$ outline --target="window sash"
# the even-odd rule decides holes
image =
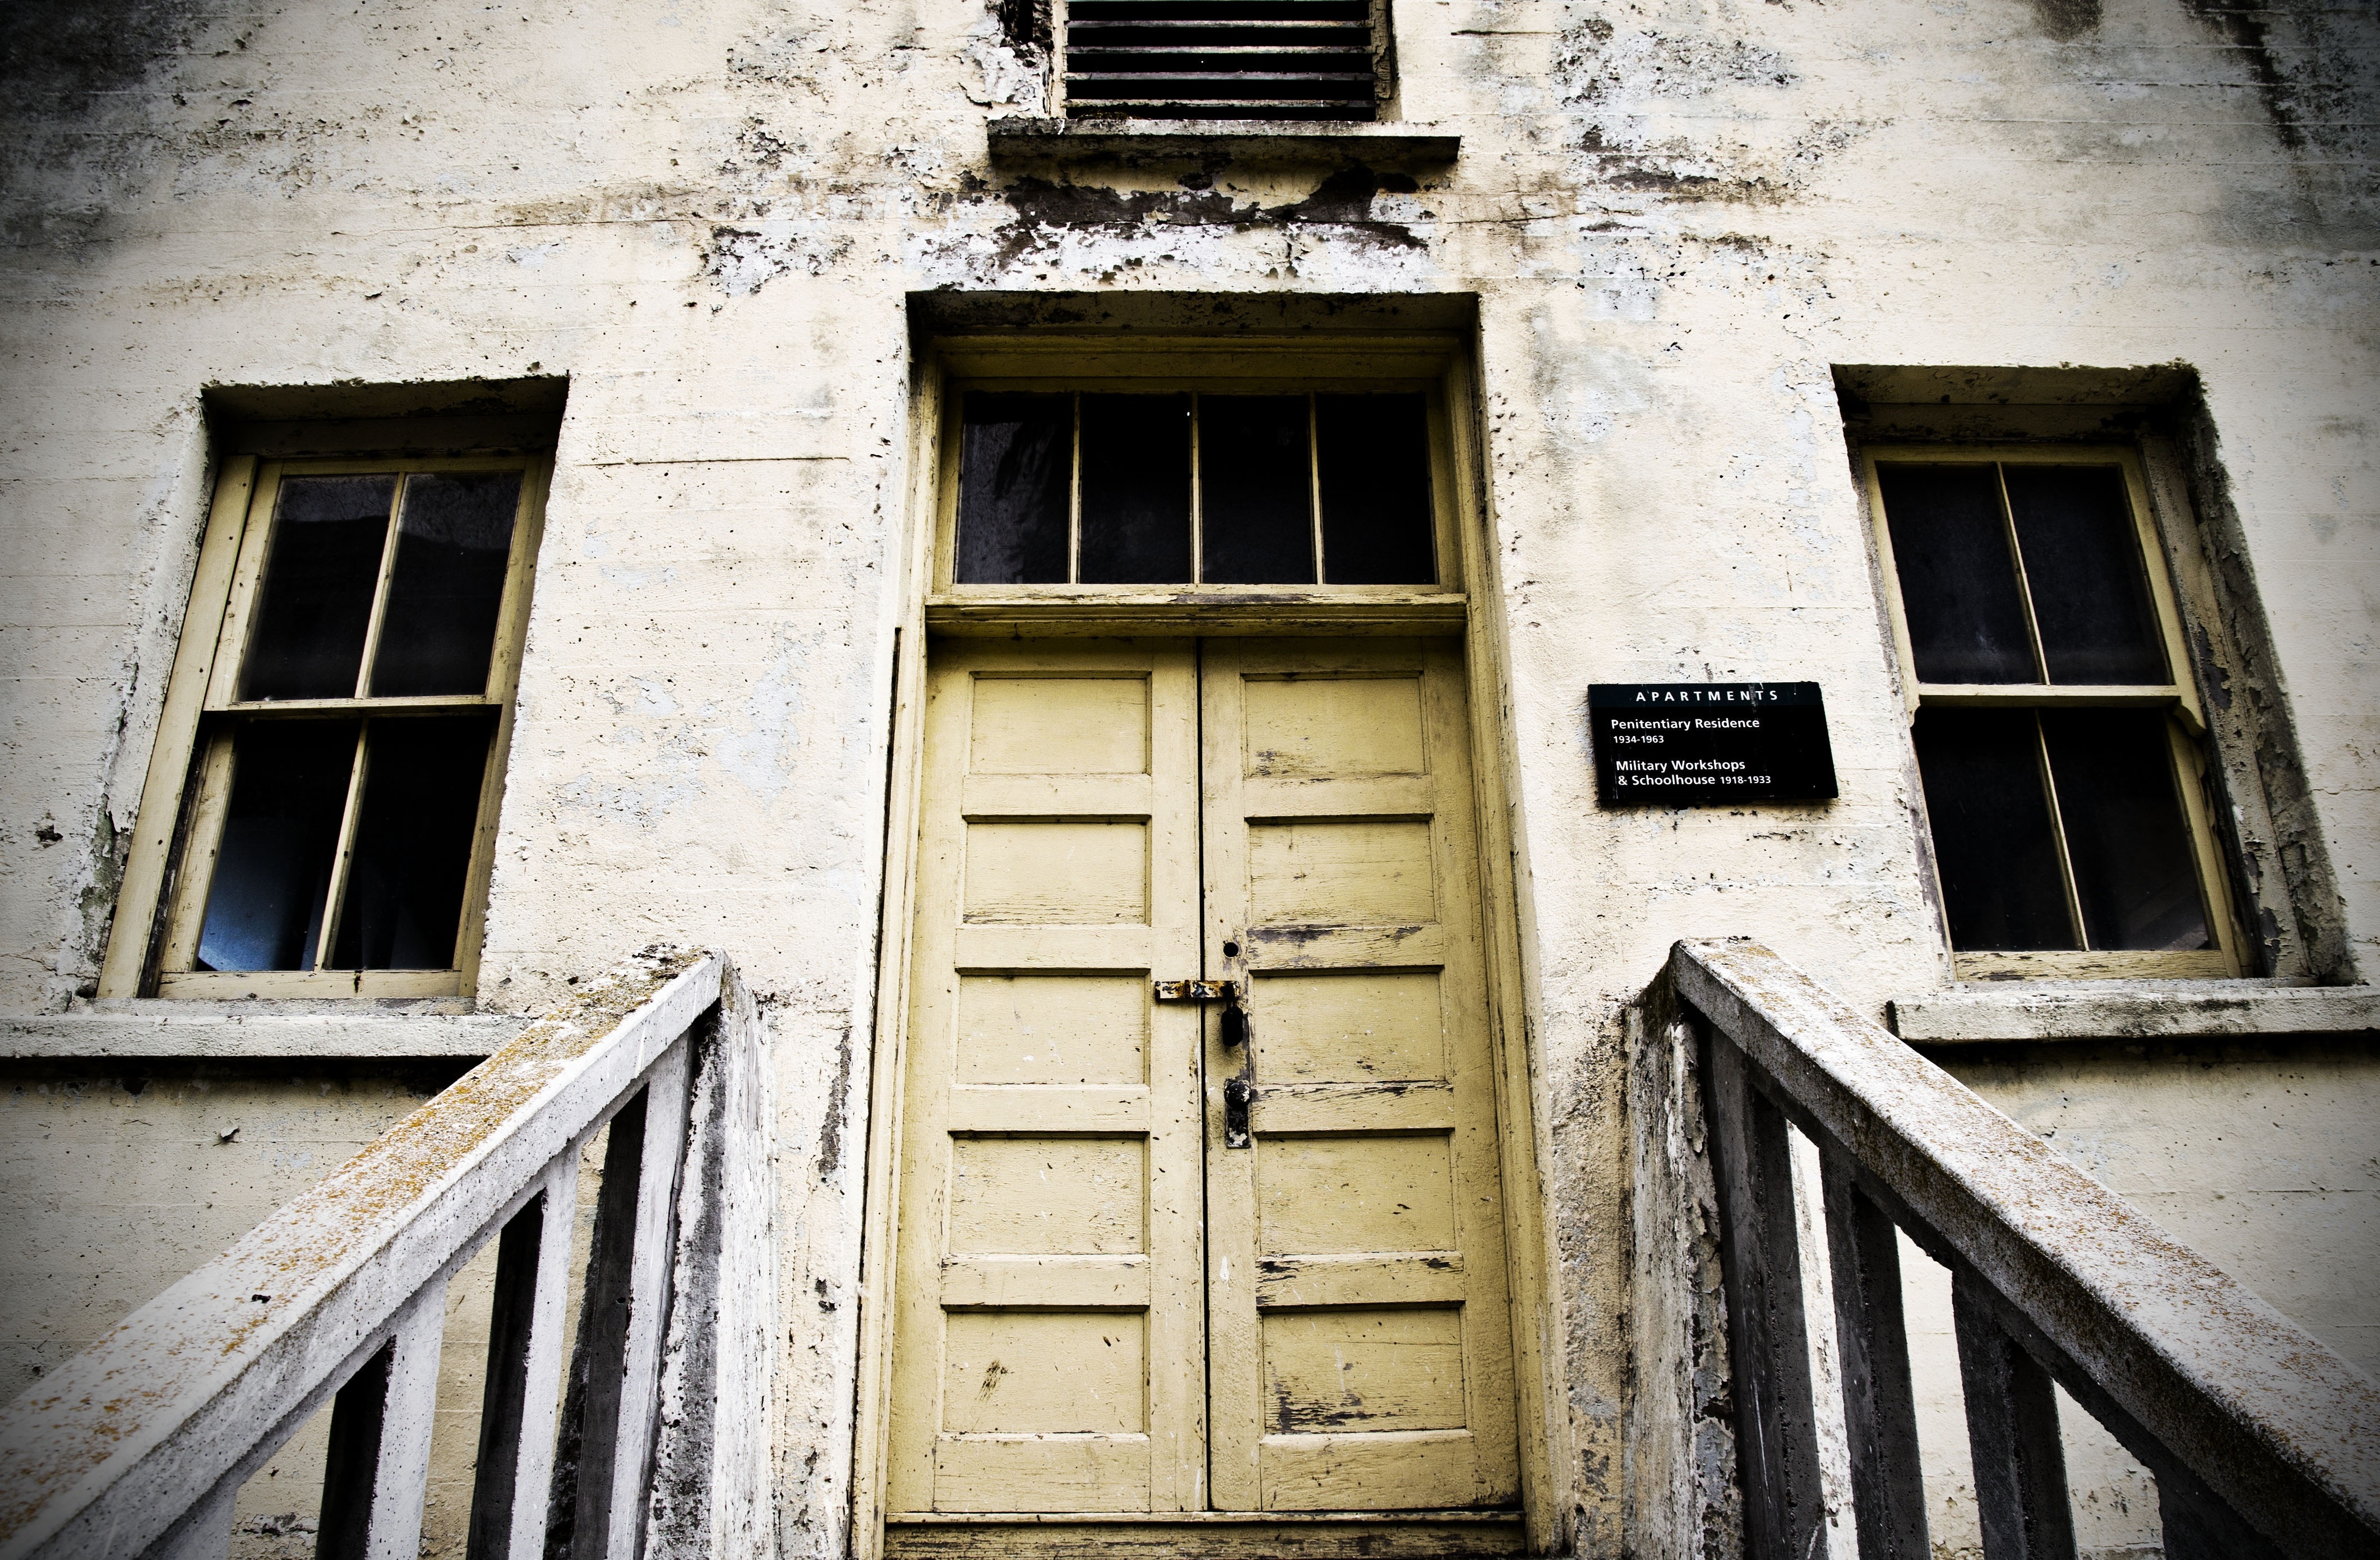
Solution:
[[[2168,711],[2169,778],[2180,799],[2213,949],[2189,951],[2091,949],[2084,932],[2066,827],[2049,788],[2060,876],[2077,945],[2073,949],[2025,950],[1951,949],[1952,970],[1958,978],[2155,976],[2216,977],[2240,974],[2242,938],[2204,785],[2205,716],[2192,678],[2181,618],[2139,453],[2131,447],[2101,445],[1940,445],[1892,443],[1874,445],[1862,453],[1863,482],[1902,683],[1905,714],[1912,724],[1921,707],[2048,710],[2095,707],[2150,707]],[[1921,683],[1878,467],[1895,465],[2110,466],[2119,469],[2159,639],[2173,682],[2133,684]],[[2046,667],[2030,589],[2025,588],[2021,550],[2010,549],[2036,671]],[[2003,484],[2002,524],[2012,525]]]
[[[1902,679],[1906,711],[1912,717],[1921,701],[1967,704],[2106,706],[2133,704],[2168,704],[2194,736],[2206,729],[2196,688],[2186,673],[2190,663],[2179,610],[2137,451],[2119,446],[2000,446],[1893,444],[1876,446],[1863,454],[1864,484]],[[2079,684],[2041,682],[1977,684],[1921,682],[1876,468],[1888,465],[2062,466],[2111,466],[2120,469],[2166,662],[2174,681],[2137,684]],[[2030,591],[2021,593],[2037,668],[2044,665]]]
[[[441,997],[465,994],[475,980],[497,815],[550,462],[542,456],[491,454],[430,458],[227,460],[221,475],[150,773],[101,988],[103,995]],[[348,905],[346,893],[371,728],[395,718],[489,711],[493,728],[482,773],[454,953],[443,969],[365,970],[321,968]],[[259,720],[359,721],[357,753],[343,806],[334,878],[315,947],[316,969],[217,973],[192,969],[230,795],[232,745],[237,731]],[[257,613],[283,480],[296,476],[397,475],[355,695],[345,697],[245,701],[237,690]],[[485,682],[477,694],[377,696],[367,694],[386,609],[407,476],[500,472],[522,474]]]

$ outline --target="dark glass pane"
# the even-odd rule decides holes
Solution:
[[[487,717],[375,720],[369,733],[365,786],[358,818],[347,886],[334,947],[333,967],[344,969],[444,969],[452,967],[492,724]]]
[[[2107,466],[2010,466],[2002,468],[2050,682],[2068,683],[2165,683],[2169,677],[2155,625],[2141,550],[2119,469]]]
[[[958,520],[953,577],[957,583],[1062,583],[1067,581],[1073,456],[1073,397],[1065,394],[1004,394],[968,392],[964,400]]]
[[[408,478],[401,514],[397,548],[370,689],[377,696],[481,693],[485,688],[496,621],[504,588],[521,478],[517,471],[464,475],[418,475]]]
[[[1920,711],[1913,732],[1953,947],[1961,949],[2041,949],[2075,948],[2043,779],[2034,715],[2029,711],[1928,708]]]
[[[1326,582],[1354,585],[1425,585],[1437,583],[1425,398],[1419,394],[1336,395],[1317,395],[1315,412]]]
[[[1191,581],[1190,406],[1188,395],[1082,395],[1080,581],[1098,584],[1185,583]]]
[[[356,723],[294,720],[259,721],[241,728],[235,739],[233,784],[198,945],[195,967],[204,971],[310,970],[321,926],[355,752]]]
[[[246,699],[353,697],[396,481],[394,476],[290,477],[280,485],[275,520],[243,667],[240,696]]]
[[[1889,464],[1878,467],[1889,533],[1918,678],[1928,683],[1981,683],[2033,682],[2036,676],[1991,465],[1922,466]]]
[[[2094,949],[2194,950],[2212,947],[2191,840],[2177,791],[2164,713],[2152,710],[2093,709],[2044,712],[2041,718],[2086,934]]]
[[[1198,438],[1203,562],[1201,579],[1208,584],[1316,584],[1306,397],[1303,396],[1200,396]]]

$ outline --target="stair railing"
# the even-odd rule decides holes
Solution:
[[[471,1560],[755,1554],[765,1548],[767,1203],[761,1155],[758,1029],[749,998],[722,955],[650,949],[577,993],[336,1170],[0,1411],[0,1560],[106,1555],[195,1560],[226,1554],[239,1487],[327,1402],[333,1407],[316,1554],[412,1560],[419,1548],[448,1279],[489,1240],[499,1242],[468,1547]],[[572,1260],[581,1154],[608,1124],[591,1240],[582,1267]],[[582,1295],[576,1341],[564,1336],[569,1286]]]
[[[1930,1553],[1895,1227],[1952,1273],[1954,1323],[1985,1560],[2069,1560],[2076,1554],[2053,1381],[2103,1424],[2156,1480],[2168,1560],[2380,1554],[2380,1390],[2325,1346],[1925,1058],[1763,947],[1734,939],[1678,942],[1669,963],[1670,1046],[1701,1080],[1701,1118],[1682,1136],[1706,1142],[1718,1213],[1743,1551],[1755,1560],[1806,1560],[1829,1553],[1802,1263],[1823,1260],[1831,1277],[1855,1554],[1863,1560],[1924,1560]],[[1802,1250],[1788,1123],[1815,1143],[1821,1168],[1826,1255]]]

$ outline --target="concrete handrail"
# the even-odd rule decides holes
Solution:
[[[651,950],[596,979],[290,1203],[0,1411],[0,1560],[91,1555],[222,1555],[241,1482],[327,1402],[334,1402],[320,1552],[411,1557],[419,1544],[447,1279],[490,1239],[501,1240],[472,1521],[473,1553],[542,1557],[550,1522],[574,1527],[579,1554],[630,1554],[659,1528],[662,1549],[700,1551],[724,1508],[758,1498],[759,1461],[743,1447],[659,1444],[657,1407],[666,1393],[719,1387],[669,1376],[721,1351],[676,1347],[686,1326],[716,1324],[726,1229],[754,1213],[748,1185],[719,1171],[747,1154],[757,1037],[748,999],[721,954]],[[579,1337],[562,1336],[581,1151],[610,1125]],[[711,1493],[705,1511],[663,1511],[648,1492],[658,1461],[682,1506],[688,1488]],[[758,1412],[703,1418],[754,1426]]]
[[[2317,1340],[1934,1064],[1767,949],[1746,940],[1678,942],[1668,973],[1701,1039],[1735,1374],[1746,1536],[1754,1554],[1806,1554],[1818,1522],[1817,1473],[1785,1121],[1819,1146],[1860,1554],[1926,1553],[1893,1225],[1949,1267],[1986,1556],[2073,1554],[2051,1378],[2103,1422],[2157,1478],[2168,1555],[2365,1555],[2380,1551],[2380,1389]]]

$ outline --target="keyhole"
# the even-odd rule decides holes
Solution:
[[[1237,958],[1240,952],[1240,946],[1235,942],[1227,940],[1222,949],[1223,955],[1227,958]]]

